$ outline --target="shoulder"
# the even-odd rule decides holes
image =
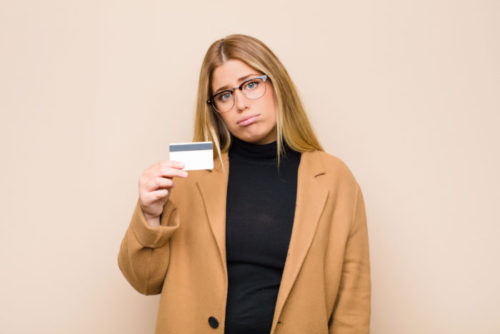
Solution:
[[[317,171],[321,171],[323,182],[334,184],[338,187],[339,186],[351,188],[359,188],[359,184],[350,167],[339,157],[330,153],[316,150],[317,151],[303,152],[303,157],[309,161],[310,165],[313,165]]]

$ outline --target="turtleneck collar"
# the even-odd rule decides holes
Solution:
[[[267,144],[256,144],[247,142],[240,139],[232,135],[231,136],[231,145],[229,149],[229,156],[241,158],[247,160],[258,160],[262,162],[265,161],[273,162],[277,161],[277,141],[272,142]],[[300,153],[294,151],[284,142],[283,150],[286,155],[282,155],[280,159],[285,159],[291,154],[295,153],[300,155]]]

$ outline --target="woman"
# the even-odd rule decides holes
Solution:
[[[121,271],[135,289],[144,295],[161,294],[156,330],[156,334],[245,333],[301,334],[312,333],[368,333],[370,314],[370,273],[367,228],[363,197],[358,184],[348,168],[341,160],[324,152],[313,133],[295,88],[286,70],[274,54],[260,40],[244,35],[232,35],[212,43],[206,54],[200,74],[194,141],[212,141],[215,147],[214,170],[192,171],[188,175],[180,162],[162,161],[145,170],[140,178],[138,203],[121,246],[118,260]]]

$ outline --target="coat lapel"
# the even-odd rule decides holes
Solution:
[[[300,270],[303,262],[311,244],[316,230],[317,225],[324,208],[328,195],[328,191],[320,181],[321,179],[320,175],[324,174],[325,170],[318,159],[315,159],[315,152],[303,152],[298,172],[298,181],[296,205],[293,228],[286,261],[276,304],[271,333],[273,333],[282,310]]]
[[[229,166],[227,153],[223,153],[221,156],[224,164],[224,170],[218,158],[214,163],[214,169],[206,172],[207,173],[198,179],[197,184],[203,200],[211,229],[219,250],[219,252],[226,277],[227,277],[226,256],[225,231],[226,217],[226,202]]]

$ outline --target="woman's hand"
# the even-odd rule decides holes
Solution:
[[[174,186],[173,177],[181,177],[186,178],[189,174],[181,169],[184,168],[184,163],[169,160],[165,160],[157,163],[144,170],[139,179],[139,192],[140,206],[149,225],[154,226],[159,226],[161,222],[159,218],[163,211],[163,207],[168,199],[172,189]]]

